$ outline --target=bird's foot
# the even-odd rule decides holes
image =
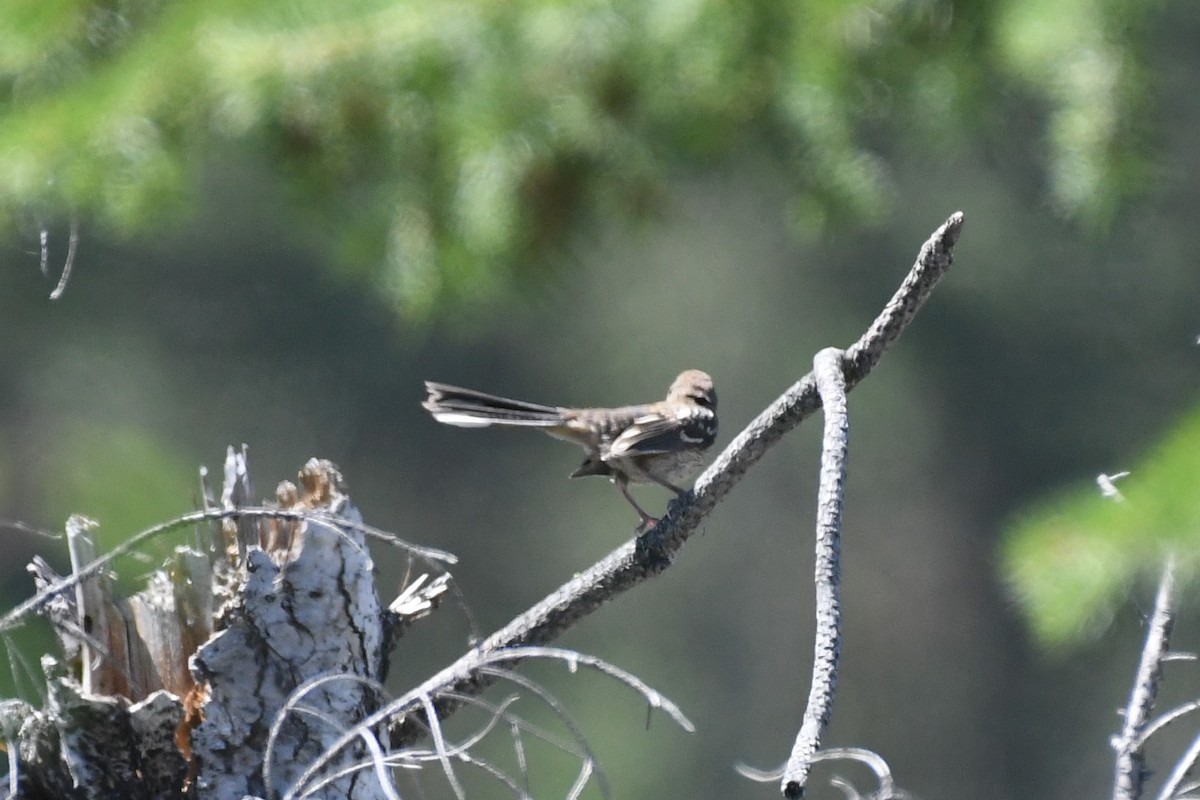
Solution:
[[[657,518],[648,515],[644,515],[641,520],[640,524],[635,529],[635,533],[639,535],[646,533],[656,527],[661,520]]]

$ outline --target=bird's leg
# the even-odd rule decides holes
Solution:
[[[625,498],[635,509],[639,515],[641,520],[639,525],[636,529],[636,533],[640,534],[648,530],[658,523],[658,519],[650,515],[637,503],[628,490],[627,485],[627,479],[622,475],[614,475],[612,480],[621,492]]]
[[[651,473],[647,472],[647,477],[659,485],[671,491],[678,496],[684,494],[685,490],[680,488],[669,482]]]

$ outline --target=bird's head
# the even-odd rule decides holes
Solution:
[[[674,401],[688,400],[702,407],[707,408],[715,412],[717,408],[717,398],[712,379],[707,373],[699,370],[691,369],[680,373],[675,379],[668,390],[667,401]]]

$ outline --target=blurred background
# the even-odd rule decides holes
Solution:
[[[448,605],[409,635],[393,660],[392,687],[408,687],[630,537],[637,517],[605,481],[566,481],[580,453],[525,431],[467,431],[436,425],[420,408],[424,378],[560,405],[608,405],[657,399],[682,368],[710,371],[720,392],[721,446],[809,367],[814,352],[856,339],[896,288],[928,235],[956,209],[967,215],[953,270],[897,346],[850,398],[852,437],[844,539],[845,651],[829,744],[871,747],[888,759],[900,784],[923,798],[1081,797],[1108,791],[1115,733],[1136,662],[1149,594],[1140,589],[1087,641],[1048,649],[1032,639],[1001,568],[1002,533],[1030,502],[1130,466],[1195,402],[1198,347],[1200,5],[1055,0],[718,2],[691,0],[484,3],[12,0],[0,8],[0,312],[0,516],[59,531],[71,512],[98,519],[102,547],[195,506],[200,464],[219,469],[227,444],[247,443],[257,492],[267,498],[312,455],[336,461],[368,523],[459,555],[454,573],[471,615]],[[601,761],[614,797],[773,797],[777,787],[746,783],[732,765],[777,766],[786,758],[807,697],[812,635],[812,542],[820,421],[812,419],[769,453],[716,511],[669,571],[592,614],[559,642],[629,669],[678,703],[699,728],[688,736],[619,685],[554,665],[528,669],[561,698]],[[63,544],[5,529],[0,588],[9,607],[33,590],[23,565],[37,552],[64,566]],[[564,797],[574,777],[569,759],[531,748],[533,796]],[[130,587],[186,534],[117,567]],[[377,554],[384,600],[401,587],[404,560]],[[74,218],[79,247],[64,295],[51,302]],[[853,765],[818,769],[813,797],[841,797],[823,783],[834,770],[870,786]],[[650,511],[666,508],[665,491],[634,490]],[[1175,640],[1185,650],[1197,640],[1186,610]],[[506,789],[481,778],[471,796],[504,796]],[[48,232],[49,274],[39,271],[40,231]],[[542,720],[531,697],[515,707]],[[25,643],[34,664],[45,639]],[[426,796],[447,795],[433,775]]]

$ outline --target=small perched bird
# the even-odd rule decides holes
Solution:
[[[717,431],[717,398],[710,375],[698,369],[683,371],[670,386],[665,401],[614,408],[564,408],[508,399],[476,391],[434,382],[425,382],[428,396],[423,405],[438,422],[461,427],[516,426],[540,428],[553,437],[575,443],[587,451],[582,465],[569,476],[573,478],[591,475],[609,476],[640,517],[639,533],[651,527],[658,521],[639,506],[627,489],[629,483],[656,483],[678,494],[684,492],[677,484],[692,477],[702,465],[704,452],[713,444]]]

